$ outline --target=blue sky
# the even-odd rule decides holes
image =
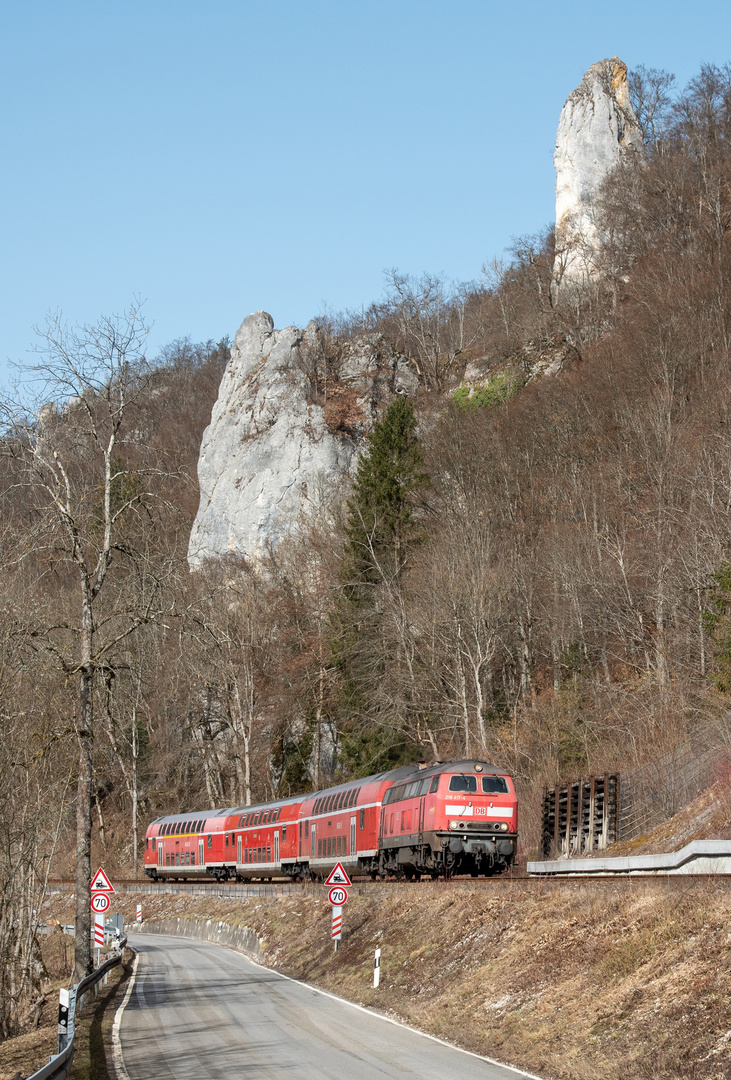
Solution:
[[[336,310],[363,305],[382,294],[384,268],[470,280],[517,235],[536,231],[554,219],[552,147],[562,104],[591,62],[617,54],[629,64],[666,68],[684,84],[704,62],[731,61],[731,5],[724,2],[569,3],[408,0],[258,0],[103,2],[6,0],[0,7],[0,135],[3,153],[0,187],[0,381],[6,377],[8,360],[27,361],[36,325],[53,309],[78,322],[124,309],[135,295],[145,299],[152,351],[174,338],[189,335],[196,341],[231,335],[248,312],[265,307],[278,325],[303,324],[327,305]]]

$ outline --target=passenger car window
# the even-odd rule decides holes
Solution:
[[[506,794],[510,792],[506,778],[501,776],[483,776],[482,781],[482,792],[488,794]]]
[[[476,793],[477,787],[476,777],[471,775],[453,775],[450,779],[449,792],[455,792]]]

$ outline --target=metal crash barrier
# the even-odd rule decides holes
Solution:
[[[81,1010],[85,994],[93,987],[114,967],[120,963],[128,937],[124,936],[117,941],[117,949],[108,960],[74,986],[70,991],[61,991],[62,997],[59,1009],[58,1040],[58,1053],[51,1056],[48,1063],[39,1070],[29,1076],[26,1080],[62,1080],[70,1074],[74,1051],[75,1023],[76,1013]],[[63,994],[68,993],[68,1002],[64,1005]]]

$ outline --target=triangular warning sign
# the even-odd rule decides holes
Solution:
[[[340,885],[343,886],[351,886],[352,883],[341,863],[339,861],[330,874],[325,882],[325,885],[330,886]]]
[[[91,891],[106,892],[115,892],[114,888],[101,866],[91,881]]]

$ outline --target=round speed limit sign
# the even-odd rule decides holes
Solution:
[[[91,910],[97,913],[102,913],[107,911],[110,906],[110,898],[105,892],[94,892],[91,896]]]
[[[339,886],[337,886],[330,889],[328,896],[329,903],[334,906],[341,906],[347,902],[348,898],[347,890]]]

